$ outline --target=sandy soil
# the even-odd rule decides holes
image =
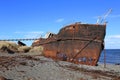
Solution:
[[[96,66],[79,65],[67,62],[61,61],[51,60],[53,59],[42,57],[44,56],[39,56],[39,53],[33,53],[13,54],[2,54],[1,52],[0,57],[0,76],[2,76],[6,78],[6,80],[120,80],[120,65],[118,65],[106,64],[106,68],[104,68],[104,65],[100,63]]]

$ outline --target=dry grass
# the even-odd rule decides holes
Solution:
[[[0,41],[0,52],[3,53],[28,53],[26,52],[35,53],[41,53],[38,55],[43,55],[43,47],[41,46],[32,47],[24,46],[20,46],[13,42],[4,41]]]
[[[9,53],[10,52],[14,52],[18,51],[18,47],[19,47],[16,43],[5,41],[0,41],[0,51]]]
[[[4,46],[8,47],[9,48],[16,48],[17,49],[19,47],[16,43],[12,42],[4,41],[0,41],[0,49]]]
[[[32,47],[24,46],[20,46],[18,49],[19,52],[24,53],[29,52],[29,51],[31,48]]]
[[[41,53],[42,56],[43,54],[43,47],[41,46],[35,46],[37,47],[32,47],[30,51],[28,52],[33,53]]]

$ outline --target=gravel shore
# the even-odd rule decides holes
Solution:
[[[39,54],[37,53],[31,53],[19,54],[15,53],[17,54],[0,54],[0,76],[2,76],[6,78],[6,80],[120,80],[120,65],[106,64],[106,66],[104,69],[104,64],[98,63],[98,66],[91,66],[83,65],[79,65],[72,63],[63,61],[59,61],[53,60],[49,58],[45,58],[44,56],[39,56]]]

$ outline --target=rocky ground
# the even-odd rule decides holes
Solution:
[[[93,66],[79,65],[67,62],[61,61],[51,60],[53,59],[42,57],[44,56],[40,56],[40,53],[30,53],[16,54],[18,53],[13,54],[9,54],[5,53],[6,54],[0,53],[0,80],[120,80],[120,65],[118,65],[106,64],[106,68],[105,69],[103,64],[99,64],[98,66]],[[3,78],[5,79],[2,79]]]
[[[0,41],[0,80],[120,80],[120,65],[118,65],[106,64],[106,66],[105,68],[103,64],[98,64],[98,66],[92,66],[82,65],[78,65],[73,63],[61,61],[53,60],[49,58],[45,58],[45,57],[41,55],[45,55],[42,53],[43,47],[40,46],[36,47],[32,47],[22,46],[12,42],[2,41]]]

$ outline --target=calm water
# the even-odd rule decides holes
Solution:
[[[107,49],[105,50],[106,54],[106,63],[110,63],[115,64],[120,63],[120,49]],[[100,62],[104,63],[104,50],[101,54],[99,61]]]

